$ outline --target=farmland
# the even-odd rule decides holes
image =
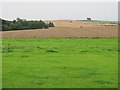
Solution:
[[[116,88],[118,85],[118,47],[117,49],[118,42],[117,38],[32,38],[28,37],[30,38],[3,38],[2,41],[3,45],[2,49],[3,75],[3,87],[6,88],[38,88]]]
[[[94,90],[96,89],[100,90],[104,89],[108,90],[109,89],[119,89],[120,82],[119,81],[119,66],[118,68],[119,62],[119,53],[120,49],[119,46],[120,40],[119,29],[120,23],[118,19],[118,10],[119,12],[118,6],[119,6],[117,1],[111,2],[103,2],[99,1],[95,2],[88,2],[90,1],[85,2],[82,0],[80,2],[76,1],[70,1],[68,0],[63,2],[58,0],[57,2],[51,1],[51,0],[43,2],[38,2],[34,1],[20,2],[1,2],[0,6],[2,11],[0,19],[0,41],[1,39],[0,54],[1,58],[0,63],[0,88],[7,89],[22,89],[20,90],[29,89],[62,89],[79,89],[77,90],[88,89]]]
[[[118,29],[117,24],[112,24],[109,22],[97,22],[71,20],[56,20],[52,21],[44,21],[46,22],[50,22],[54,23],[55,27],[50,28],[46,29],[37,29],[21,30],[1,31],[2,37],[2,58],[3,88],[117,88],[118,86]]]
[[[0,32],[1,34],[2,32],[2,37],[5,38],[87,38],[85,37],[90,38],[113,38],[118,37],[118,28],[117,24],[104,23],[94,22],[83,21],[69,20],[55,20],[51,21],[47,21],[45,22],[50,22],[54,23],[55,27],[47,29],[36,29],[20,30],[6,31]]]

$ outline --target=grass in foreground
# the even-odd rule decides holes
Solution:
[[[14,87],[21,88],[108,88],[106,87],[112,88],[117,87],[118,81],[118,66],[117,43],[117,39],[113,38],[105,39],[104,38],[98,39],[83,38],[81,39],[3,39],[3,87],[6,88],[11,88],[9,87],[16,88]]]

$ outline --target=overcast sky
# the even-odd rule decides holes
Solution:
[[[18,17],[26,19],[46,20],[50,20],[67,19],[82,20],[88,18],[86,17],[90,17],[95,20],[102,20],[113,21],[117,21],[118,19],[118,3],[116,2],[35,2],[37,3],[31,2],[21,2],[17,3],[13,2],[6,2],[2,3],[2,18],[5,19],[12,20],[17,18]]]

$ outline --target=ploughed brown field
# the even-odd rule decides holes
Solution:
[[[67,37],[71,37],[75,38],[84,37],[88,37],[92,38],[97,37],[95,38],[100,37],[100,38],[109,37],[118,37],[118,29],[117,25],[109,24],[103,24],[90,22],[84,21],[67,20],[53,20],[55,21],[51,21],[55,24],[55,27],[47,29],[38,29],[26,30],[22,30],[6,31],[0,32],[1,34],[2,32],[2,37],[5,38],[50,38],[55,37],[57,38],[64,37],[62,38]]]

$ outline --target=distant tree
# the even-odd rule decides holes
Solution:
[[[45,28],[54,27],[54,24],[50,22],[47,24],[41,20],[39,21],[34,21],[32,20],[28,21],[24,19],[17,18],[16,20],[10,21],[0,19],[2,20],[2,30],[14,30],[27,29],[40,29]]]
[[[19,18],[15,19],[19,22],[22,22],[22,19]]]
[[[17,21],[15,20],[13,20],[14,25]]]
[[[49,22],[48,25],[48,27],[54,27],[54,24],[51,22]]]
[[[92,18],[88,18],[86,19],[90,21],[91,19]]]

